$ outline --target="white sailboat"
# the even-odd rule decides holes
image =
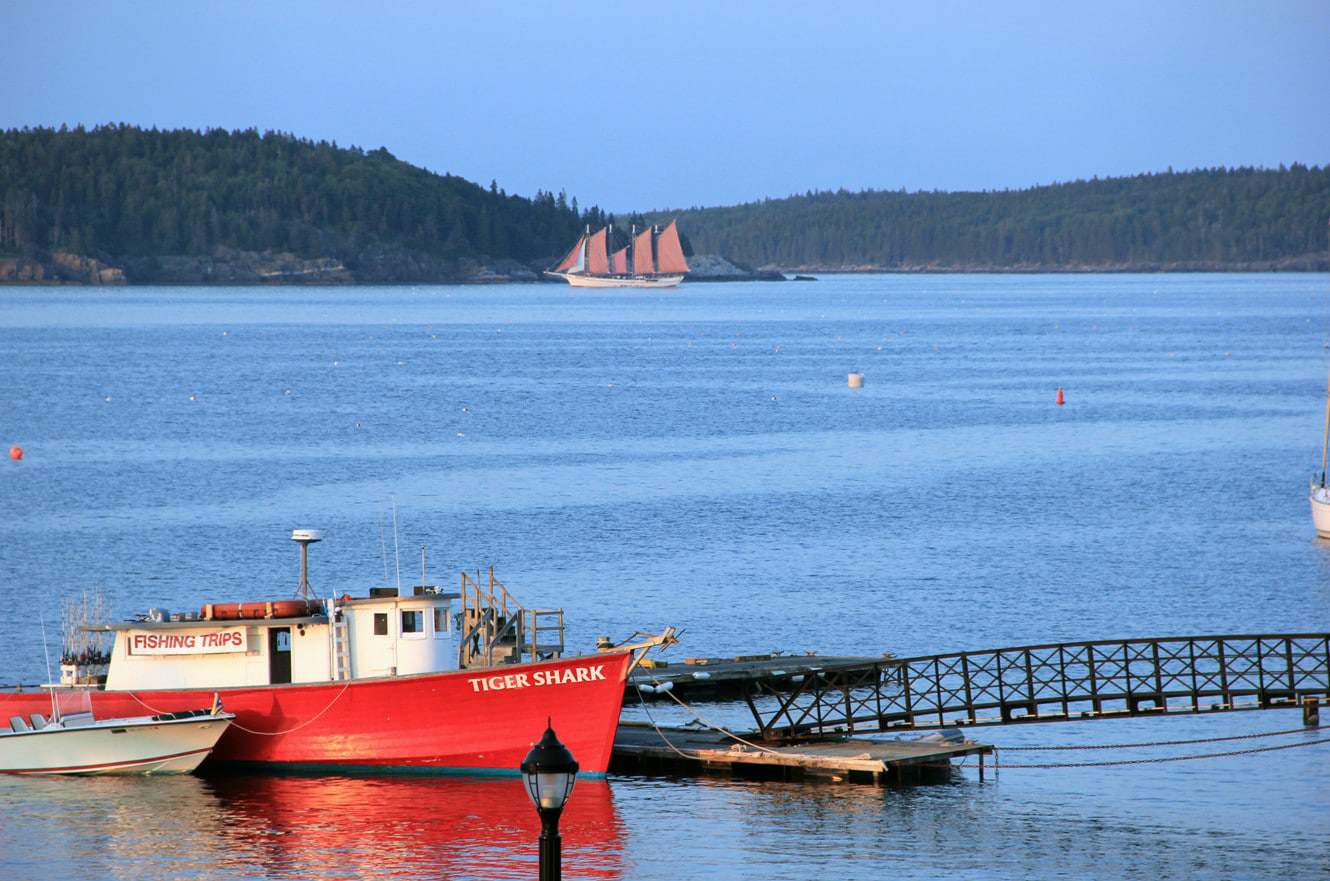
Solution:
[[[615,287],[664,288],[677,286],[689,270],[675,221],[661,230],[651,226],[639,233],[633,228],[629,244],[610,253],[609,249],[613,236],[612,226],[591,233],[590,226],[563,259],[545,274],[565,279],[571,286],[605,288]]]
[[[1330,387],[1328,387],[1327,394],[1325,433],[1323,444],[1322,468],[1318,480],[1314,477],[1310,484],[1309,499],[1314,527],[1319,538],[1330,539],[1330,489],[1327,485],[1327,452],[1330,452]]]

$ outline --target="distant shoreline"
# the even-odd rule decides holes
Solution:
[[[174,286],[207,287],[259,286],[358,286],[532,284],[565,284],[529,266],[512,260],[466,262],[449,273],[406,272],[395,278],[381,266],[364,275],[332,258],[300,258],[288,253],[220,252],[209,257],[115,258],[104,260],[63,252],[0,259],[0,286]],[[792,276],[841,275],[1008,275],[1308,273],[1330,272],[1330,254],[1259,262],[1227,263],[1207,261],[1182,261],[1170,263],[1134,263],[996,266],[989,264],[950,265],[920,264],[885,266],[865,264],[851,266],[835,265],[766,266],[754,269],[713,255],[694,256],[695,270],[685,277],[685,283],[760,281],[785,281]]]
[[[997,267],[989,265],[963,266],[881,266],[845,267],[805,266],[780,269],[787,274],[851,275],[858,274],[897,274],[901,275],[922,274],[989,274],[998,275],[1031,274],[1167,274],[1193,273],[1197,274],[1270,273],[1319,273],[1330,272],[1330,255],[1319,260],[1293,261],[1277,261],[1255,264],[1222,264],[1200,263],[1154,264],[1124,264],[1057,266],[1040,265],[1034,266]]]
[[[536,279],[490,279],[470,279],[342,281],[305,280],[265,281],[120,281],[108,283],[56,279],[34,280],[0,280],[0,288],[68,287],[73,288],[183,287],[192,288],[261,287],[314,287],[369,288],[415,286],[471,286],[480,287],[503,284],[563,286],[563,281]],[[1210,275],[1274,274],[1295,275],[1330,273],[1330,266],[1321,268],[1299,269],[1255,268],[1217,269],[1170,268],[1166,269],[1116,268],[1050,269],[800,269],[797,274],[808,276],[893,275],[982,275],[1005,276],[1028,275],[1174,275],[1187,274]],[[748,278],[720,277],[685,278],[684,285],[752,281],[768,282],[779,280],[768,275]],[[796,271],[790,270],[784,280],[791,280]]]

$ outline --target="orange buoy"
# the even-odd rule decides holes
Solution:
[[[1065,405],[1065,400],[1064,391],[1062,387],[1058,387],[1056,395],[1056,404],[1060,406]]]
[[[10,447],[9,454],[10,459],[14,461],[20,461],[23,457],[23,449],[18,446]]]

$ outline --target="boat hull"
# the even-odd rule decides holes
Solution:
[[[502,666],[497,668],[336,682],[208,689],[123,691],[91,691],[91,710],[100,717],[167,712],[209,705],[216,694],[223,708],[237,717],[214,749],[209,763],[241,763],[294,769],[453,774],[513,774],[549,720],[587,774],[603,774],[608,767],[631,654],[618,652],[556,661]],[[0,693],[0,719],[21,712],[41,712],[51,699],[43,692]]]
[[[1313,522],[1318,537],[1330,539],[1330,488],[1313,484],[1310,489],[1309,498]]]
[[[194,719],[171,721],[154,721],[150,719],[111,719],[84,727],[52,728],[0,736],[0,773],[27,775],[132,775],[191,772],[207,757],[230,723],[230,715],[222,717],[205,716]]]
[[[595,276],[571,273],[551,273],[546,274],[565,279],[572,287],[593,288],[671,288],[679,285],[683,279],[683,275],[641,276]]]

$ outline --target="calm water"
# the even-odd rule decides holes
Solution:
[[[404,577],[414,581],[423,542],[435,576],[490,564],[528,605],[567,607],[573,645],[672,623],[688,631],[673,656],[782,650],[918,653],[1086,638],[1330,628],[1330,546],[1312,537],[1305,482],[1318,464],[1330,341],[1330,277],[1273,276],[855,277],[785,285],[692,285],[672,294],[579,292],[556,286],[263,289],[0,289],[0,447],[22,444],[27,458],[0,468],[0,634],[5,682],[44,678],[36,612],[57,622],[61,596],[101,588],[119,614],[291,591],[298,575],[290,528],[323,528],[312,577],[321,593],[359,591],[386,578],[380,528],[397,504]],[[1120,878],[1322,878],[1330,876],[1330,745],[1250,756],[1102,769],[1006,770],[995,780],[957,769],[946,784],[908,789],[613,777],[579,786],[565,823],[568,877],[641,879]],[[260,776],[142,780],[0,781],[0,878],[533,878],[536,818],[514,781],[323,779]],[[1298,727],[1294,713],[1275,712],[983,730],[998,745],[1095,743],[1212,737]],[[1097,752],[1027,755],[1060,761],[1125,757]],[[707,716],[742,724],[733,709],[706,707]],[[1257,744],[1291,743],[1325,735],[1301,732]],[[867,374],[862,391],[844,387],[851,369]],[[1130,757],[1185,754],[1157,748]]]

